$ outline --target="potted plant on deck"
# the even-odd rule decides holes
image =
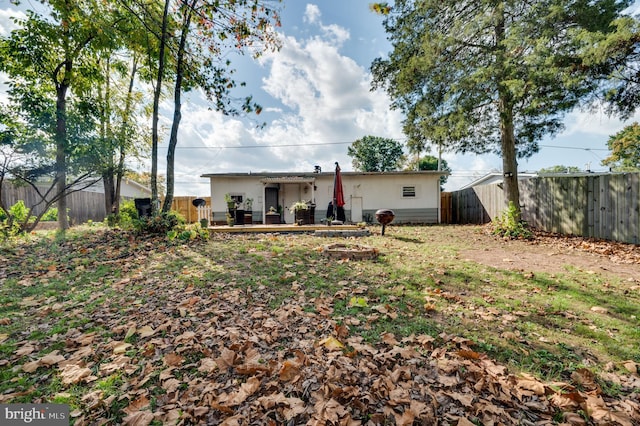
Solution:
[[[290,206],[290,212],[295,215],[295,222],[301,225],[310,223],[309,210],[309,203],[303,200],[297,202]]]
[[[226,193],[225,196],[225,202],[227,203],[227,207],[228,211],[231,211],[236,209],[236,203],[229,193]]]
[[[244,220],[245,224],[251,224],[253,220],[252,207],[253,203],[253,199],[251,198],[246,198],[244,201]]]
[[[280,222],[280,215],[276,209],[275,207],[271,206],[267,212],[266,211],[265,223],[268,224],[279,224]]]

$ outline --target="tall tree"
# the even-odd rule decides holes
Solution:
[[[452,170],[445,159],[440,159],[437,157],[430,155],[426,155],[415,160],[410,162],[407,166],[407,170],[443,171],[451,174]],[[448,180],[448,176],[444,175],[446,176],[441,176],[440,181],[441,186],[445,184]]]
[[[371,136],[366,136],[353,142],[348,148],[348,154],[352,159],[352,164],[355,170],[366,172],[377,172],[394,171],[399,169],[404,159],[402,144],[394,139]]]
[[[136,87],[139,72],[139,54],[134,52],[118,51],[108,49],[101,52],[99,68],[103,75],[100,84],[95,85],[95,95],[99,126],[99,141],[94,147],[94,168],[102,176],[105,198],[105,211],[107,215],[119,213],[121,184],[122,179],[126,170],[126,160],[130,157],[142,158],[148,146],[144,141],[144,137],[148,136],[139,116],[143,106],[143,95]]]
[[[254,56],[258,56],[265,50],[279,47],[274,27],[280,25],[276,6],[282,0],[163,0],[161,12],[157,10],[158,3],[138,2],[121,0],[140,20],[155,40],[147,44],[154,69],[154,102],[152,122],[151,184],[153,208],[158,204],[158,157],[160,101],[166,81],[172,85],[174,107],[167,154],[166,192],[161,211],[169,212],[173,200],[175,149],[177,145],[181,114],[182,92],[200,88],[217,110],[227,114],[237,114],[241,112],[260,112],[261,108],[248,97],[239,102],[231,96],[231,90],[238,85],[233,77],[234,71],[228,58],[230,52],[244,53],[248,49]]]
[[[254,0],[229,0],[222,2],[218,0],[180,0],[177,12],[178,30],[172,46],[174,54],[174,112],[167,153],[166,193],[162,209],[163,212],[169,212],[173,201],[175,151],[178,141],[178,133],[181,117],[181,92],[197,88],[201,88],[219,111],[229,114],[260,112],[260,106],[254,103],[251,96],[245,98],[237,110],[230,100],[230,90],[237,85],[232,77],[233,71],[229,60],[220,58],[231,49],[242,54],[249,47],[254,57],[260,56],[264,49],[272,49],[278,47],[278,40],[272,28],[280,23],[277,11],[273,5],[280,1]]]
[[[99,45],[111,43],[111,32],[119,18],[110,8],[107,3],[96,0],[49,0],[43,2],[48,9],[48,16],[41,16],[32,11],[28,11],[26,19],[18,22],[19,28],[13,31],[9,37],[1,40],[0,53],[0,70],[9,74],[11,90],[22,90],[24,82],[31,88],[39,87],[48,88],[55,97],[55,113],[52,118],[55,122],[54,140],[55,144],[55,180],[58,194],[58,220],[60,229],[68,229],[67,206],[69,156],[73,153],[71,141],[75,136],[69,134],[69,98],[72,91],[79,95],[90,86],[95,64],[95,50]]]
[[[603,160],[601,164],[612,167],[615,171],[631,171],[636,172],[640,171],[640,124],[636,122],[626,127],[614,135],[609,137],[607,144],[611,151],[611,155]]]
[[[596,105],[600,105],[602,100],[608,104],[609,112],[620,116],[624,119],[628,119],[637,109],[640,104],[640,45],[640,21],[634,17],[622,17],[614,22],[615,31],[605,33],[595,32],[588,33],[584,37],[588,47],[584,54],[585,62],[593,71],[594,77],[602,82],[601,90],[595,94]]]
[[[393,107],[406,113],[405,129],[413,129],[409,139],[434,139],[450,144],[449,148],[458,152],[497,152],[502,156],[505,196],[519,209],[519,197],[517,159],[537,152],[539,139],[562,129],[563,115],[596,89],[598,83],[588,75],[589,68],[580,55],[585,49],[586,34],[599,31],[605,33],[613,31],[611,24],[631,1],[593,0],[536,0],[525,2],[498,0],[395,0],[393,7],[379,10],[388,14],[384,24],[393,48],[388,58],[375,60],[372,65],[373,87],[385,87],[393,100]]]

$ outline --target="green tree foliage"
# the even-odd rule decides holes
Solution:
[[[31,148],[42,153],[46,151],[55,158],[53,175],[56,188],[60,229],[68,228],[66,195],[73,189],[68,178],[74,163],[79,166],[85,161],[87,152],[94,141],[92,131],[93,106],[82,96],[96,80],[95,68],[96,50],[99,46],[112,43],[113,32],[119,19],[117,12],[106,3],[98,0],[80,0],[71,2],[64,0],[44,0],[46,15],[42,16],[33,11],[27,11],[27,19],[17,21],[19,27],[7,37],[0,39],[0,70],[9,74],[9,92],[16,117],[23,126],[33,144]],[[76,170],[74,177],[87,176],[92,173],[79,174]],[[13,126],[12,122],[5,123],[10,130]],[[22,141],[22,150],[26,145]]]
[[[593,71],[594,78],[602,81],[602,88],[596,95],[596,101],[605,100],[608,104],[610,113],[618,114],[624,119],[628,119],[636,110],[640,102],[640,51],[637,47],[640,43],[640,23],[636,17],[622,17],[614,22],[615,31],[605,32],[591,32],[583,35],[588,48],[584,54],[585,62]]]
[[[366,172],[381,172],[398,170],[404,160],[403,149],[402,144],[397,141],[392,139],[372,136],[366,136],[352,143],[348,148],[348,154],[352,159],[352,165],[355,170]]]
[[[519,192],[517,174],[517,158],[528,156],[538,151],[538,141],[545,135],[554,134],[562,128],[563,114],[596,90],[597,85],[580,55],[588,44],[586,35],[595,32],[609,33],[616,28],[609,25],[630,2],[605,0],[558,0],[521,2],[466,0],[397,0],[385,20],[385,28],[393,47],[388,58],[377,58],[372,65],[374,88],[385,87],[393,101],[393,106],[406,114],[405,129],[410,141],[433,140],[456,152],[483,153],[493,151],[502,155],[506,198],[519,209]]]
[[[617,171],[631,171],[636,172],[640,171],[640,125],[635,122],[614,135],[609,137],[607,144],[611,151],[611,155],[602,161],[603,165],[608,166]]]
[[[167,213],[172,205],[174,186],[174,161],[181,115],[182,92],[200,88],[218,111],[228,114],[260,112],[260,106],[254,103],[251,96],[245,97],[238,106],[238,99],[231,97],[231,90],[237,86],[229,58],[230,52],[243,53],[249,48],[254,56],[258,56],[265,50],[279,47],[274,27],[280,25],[276,6],[281,0],[192,0],[153,2],[133,0],[123,2],[149,31],[146,46],[150,59],[149,67],[154,84],[154,95],[152,119],[151,179],[152,205],[156,206],[158,198],[158,174],[159,108],[164,82],[171,84],[174,108],[167,152],[166,191],[162,211]]]
[[[427,155],[415,160],[410,162],[407,167],[407,170],[419,170],[430,171],[428,170],[436,171],[438,170],[450,173],[452,172],[452,170],[445,159],[441,159],[440,162],[436,156]],[[448,181],[448,176],[441,176],[440,181],[441,187]]]
[[[573,166],[556,165],[549,167],[545,168],[541,168],[538,172],[539,175],[547,174],[576,173],[583,172],[579,167]]]

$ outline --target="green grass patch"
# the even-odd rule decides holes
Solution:
[[[567,380],[576,369],[587,366],[596,371],[631,360],[640,363],[640,293],[629,291],[629,283],[618,277],[587,273],[571,266],[556,274],[500,269],[465,260],[459,253],[494,241],[479,227],[394,227],[385,237],[374,235],[350,242],[378,248],[379,259],[358,261],[325,258],[320,248],[334,240],[308,235],[213,235],[208,242],[179,245],[160,239],[102,230],[72,230],[61,236],[32,237],[0,251],[6,277],[0,289],[0,335],[7,336],[0,344],[0,357],[8,362],[0,366],[0,394],[15,394],[12,402],[52,401],[83,408],[82,396],[98,390],[106,402],[103,417],[113,424],[123,421],[123,409],[131,401],[122,397],[132,382],[139,381],[153,406],[167,397],[167,375],[185,381],[220,373],[200,369],[201,359],[218,357],[224,348],[214,341],[224,329],[237,334],[238,345],[227,345],[240,354],[249,342],[264,352],[268,333],[247,336],[234,326],[250,319],[266,324],[291,307],[298,307],[285,321],[319,317],[345,328],[340,331],[372,345],[383,344],[383,337],[392,334],[397,341],[410,336],[431,335],[435,345],[456,345],[444,336],[459,336],[472,343],[472,348],[517,371],[532,373],[544,379]],[[91,346],[82,359],[96,379],[64,385],[57,366],[41,366],[29,374],[20,367],[56,350],[68,358],[85,345]],[[120,355],[136,367],[126,373],[108,365]],[[336,328],[315,329],[308,327],[306,334],[318,339],[338,333]],[[296,342],[289,336],[279,336],[273,348],[285,352]],[[602,381],[602,388],[611,394],[623,392],[618,384]],[[167,353],[180,358],[169,369]],[[189,333],[205,335],[200,341]],[[115,344],[125,344],[116,353]],[[182,383],[175,389],[186,391]]]

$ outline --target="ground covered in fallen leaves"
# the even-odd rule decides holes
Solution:
[[[613,276],[633,282],[637,279],[640,283],[640,247],[632,244],[562,235],[539,231],[534,231],[533,239],[527,240],[504,241],[496,238],[490,239],[476,235],[482,244],[463,251],[461,256],[491,266],[506,269],[525,271],[555,273],[564,272],[569,268],[575,268],[591,274],[598,273],[607,276]],[[488,225],[483,228],[484,234],[491,234],[492,228]]]
[[[488,357],[469,337],[426,323],[404,331],[402,316],[428,318],[436,303],[416,304],[402,295],[418,282],[408,282],[389,259],[408,256],[438,228],[432,227],[402,235],[377,236],[348,244],[364,243],[379,250],[383,260],[349,261],[322,257],[322,245],[340,240],[295,236],[261,235],[249,236],[213,235],[209,241],[179,245],[158,237],[143,237],[117,231],[85,231],[62,241],[34,241],[0,249],[0,345],[1,402],[54,402],[70,404],[73,424],[342,425],[627,425],[640,425],[640,379],[636,371],[640,359],[628,360],[627,374],[594,372],[582,365],[573,369],[565,380],[544,381],[529,373],[513,371]],[[474,239],[487,259],[485,248],[497,241],[475,227],[445,227],[463,240]],[[558,240],[548,235],[534,243],[513,243],[552,249]],[[616,392],[602,390],[602,373],[615,385]],[[394,291],[372,288],[374,282],[392,282]],[[452,256],[463,259],[474,251],[468,246],[462,251],[453,250]],[[434,285],[444,287],[450,271],[438,275]],[[516,263],[498,253],[502,266]],[[498,241],[494,247],[502,249],[511,242]],[[540,272],[529,263],[527,271]],[[431,299],[444,293],[433,290]],[[423,275],[433,274],[425,265]]]

